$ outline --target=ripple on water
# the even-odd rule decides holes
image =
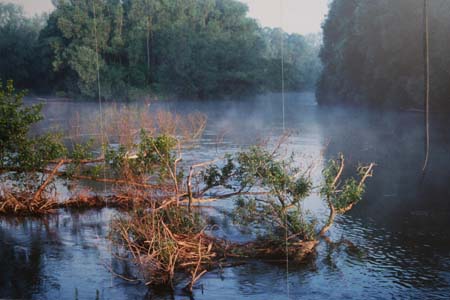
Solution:
[[[285,265],[253,262],[243,266],[207,273],[195,290],[195,299],[286,299],[288,290],[292,299],[450,299],[450,249],[448,228],[442,227],[450,215],[448,206],[442,205],[432,211],[429,203],[436,195],[426,196],[427,203],[412,210],[407,207],[422,197],[408,181],[412,164],[423,158],[410,148],[418,142],[414,139],[422,133],[421,123],[415,114],[369,113],[361,110],[320,108],[315,105],[313,94],[286,94],[286,124],[295,131],[290,150],[304,154],[320,166],[332,155],[342,152],[351,160],[376,161],[379,165],[372,182],[375,192],[348,215],[339,218],[330,232],[330,237],[334,242],[341,241],[341,245],[322,243],[317,247],[317,258],[302,265],[290,265],[287,285]],[[2,220],[0,224],[0,298],[75,299],[76,293],[80,299],[94,299],[98,289],[101,299],[142,299],[148,292],[142,285],[131,285],[112,278],[102,264],[111,261],[106,237],[111,216],[115,211],[107,210],[77,214],[63,213],[44,222],[33,220],[18,221],[14,219]],[[166,107],[182,113],[197,111],[206,113],[209,117],[205,135],[193,155],[184,157],[185,163],[205,161],[254,142],[261,138],[276,137],[282,132],[278,94],[242,102],[184,101],[180,103],[156,103],[155,108]],[[43,113],[54,121],[69,120],[76,110],[84,120],[93,119],[97,105],[88,102],[47,104]],[[428,192],[447,186],[448,146],[436,145],[431,161],[439,162],[441,172],[433,179],[442,178],[442,183],[434,182]],[[151,299],[187,299],[178,286],[174,296],[167,292],[151,291]],[[305,202],[310,210],[325,212],[323,204],[317,197]],[[221,229],[226,236],[238,237],[239,233],[230,224]],[[221,209],[229,209],[231,203],[217,203]],[[316,168],[315,181],[321,181],[320,168]],[[401,220],[394,208],[409,216]],[[49,128],[51,122],[44,120],[42,129]],[[327,156],[323,156],[323,147],[327,147]],[[397,135],[406,127],[404,136]],[[403,198],[398,197],[403,193],[408,194]],[[436,222],[439,226],[430,229]]]

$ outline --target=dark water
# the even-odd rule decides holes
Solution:
[[[375,177],[370,180],[365,198],[348,214],[339,218],[329,234],[333,244],[322,242],[318,247],[314,258],[300,265],[289,264],[288,271],[284,264],[253,262],[242,266],[213,271],[203,277],[194,293],[194,299],[450,299],[450,124],[446,115],[432,115],[431,153],[428,171],[423,175],[421,171],[424,157],[423,142],[423,115],[411,112],[388,112],[316,107],[313,94],[289,94],[286,100],[286,127],[294,130],[289,148],[298,153],[299,163],[316,165],[315,178],[320,181],[320,166],[331,156],[343,151],[349,165],[373,161],[377,163]],[[46,220],[1,219],[0,228],[0,298],[68,299],[190,299],[178,287],[174,294],[161,291],[148,291],[143,285],[127,283],[110,275],[107,266],[115,265],[107,238],[110,217],[116,212],[107,209],[82,213],[63,212]],[[222,101],[218,102],[173,102],[154,104],[181,113],[200,111],[208,114],[208,125],[198,150],[187,158],[192,161],[203,161],[270,136],[277,136],[282,132],[281,97],[275,94],[239,102]],[[41,125],[44,129],[58,124],[65,129],[68,117],[78,110],[81,120],[88,122],[99,106],[94,103],[49,102],[44,109],[48,120]],[[318,196],[312,196],[304,205],[314,213],[325,212],[325,208]],[[224,221],[219,233],[235,239],[242,238],[232,226]],[[214,204],[218,207],[229,208],[231,203],[225,201]]]

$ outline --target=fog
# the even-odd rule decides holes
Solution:
[[[314,179],[321,182],[321,168],[327,160],[343,153],[349,170],[361,163],[373,162],[377,164],[373,177],[369,180],[364,198],[352,211],[337,220],[330,237],[336,241],[350,241],[352,245],[345,253],[325,245],[318,248],[319,256],[329,256],[329,260],[319,260],[311,265],[291,269],[291,281],[302,277],[304,281],[294,295],[312,295],[317,291],[334,296],[337,286],[342,293],[355,293],[353,286],[342,287],[339,283],[341,276],[363,280],[363,294],[405,296],[418,299],[427,295],[441,296],[447,294],[448,274],[442,267],[448,265],[448,243],[450,223],[449,189],[450,165],[448,154],[450,139],[446,115],[434,114],[431,119],[431,154],[427,172],[423,174],[424,146],[423,114],[415,112],[404,112],[345,107],[318,107],[313,93],[287,93],[285,97],[285,128],[292,133],[286,151],[294,151],[299,165],[315,164]],[[217,100],[201,101],[185,99],[153,102],[149,105],[141,103],[119,104],[136,106],[153,111],[164,109],[182,114],[200,111],[208,116],[207,127],[196,151],[184,154],[184,159],[190,163],[205,161],[243,148],[269,138],[275,140],[283,133],[282,94],[275,93],[261,96],[244,98],[237,100]],[[242,289],[241,281],[251,281],[243,285],[250,290],[245,297],[256,300],[258,293],[277,295],[285,293],[285,288],[275,287],[272,283],[283,279],[283,269],[277,267],[268,272],[266,266],[251,265],[243,268],[224,272],[227,279],[221,284],[234,291],[239,285]],[[62,128],[67,128],[71,116],[78,111],[82,123],[92,121],[92,116],[98,113],[98,104],[54,100],[47,102],[44,108],[45,122],[41,124],[41,130],[45,131],[57,124]],[[203,282],[210,290],[205,295],[223,299],[222,289],[217,289],[216,275],[206,276]],[[318,195],[313,195],[304,202],[308,210],[326,213],[326,205]],[[222,219],[220,232],[229,237],[240,238],[229,223]],[[58,280],[63,282],[70,273],[62,273]],[[219,203],[218,207],[229,208],[231,203]],[[265,288],[258,288],[257,282],[267,282]],[[132,288],[125,288],[129,294],[138,292]],[[112,104],[104,103],[104,110]],[[320,289],[315,285],[317,281],[321,283]],[[111,296],[123,290],[116,290]]]
[[[127,282],[115,277],[105,267],[105,261],[129,275],[134,271],[123,266],[112,253],[108,238],[112,218],[126,212],[108,207],[86,211],[63,209],[49,218],[0,217],[0,298],[95,298],[196,299],[254,299],[269,298],[344,299],[447,299],[450,294],[450,102],[449,17],[450,1],[440,0],[345,0],[295,1],[243,0],[249,7],[235,1],[152,1],[106,1],[59,3],[57,13],[49,20],[25,17],[13,7],[0,6],[11,13],[7,24],[22,24],[1,31],[0,50],[8,58],[0,61],[0,76],[11,77],[19,89],[31,88],[24,105],[41,103],[43,119],[32,128],[31,136],[52,132],[62,132],[63,143],[73,148],[71,133],[77,129],[86,140],[123,117],[131,124],[137,115],[121,115],[128,107],[153,116],[161,109],[184,117],[197,112],[207,117],[206,127],[197,142],[184,148],[178,171],[245,149],[257,144],[267,144],[270,150],[284,134],[290,136],[280,148],[283,158],[294,152],[294,164],[310,171],[314,188],[301,205],[314,231],[325,224],[333,206],[319,191],[326,175],[322,172],[328,161],[344,154],[345,170],[339,183],[345,183],[362,164],[375,163],[374,175],[369,178],[361,201],[352,203],[351,210],[337,216],[331,230],[324,236],[317,235],[318,245],[310,256],[300,264],[293,263],[289,253],[284,260],[260,260],[209,270],[189,295],[184,288],[186,279],[181,277],[171,291]],[[259,227],[250,233],[238,227],[231,217],[236,197],[193,207],[207,217],[213,236],[232,242],[246,242],[262,234]],[[11,1],[23,4],[27,14],[50,10],[50,1]],[[76,187],[97,194],[107,193],[106,185],[79,180]],[[57,178],[54,183],[61,198],[68,194],[73,184]],[[103,119],[104,111],[116,110],[115,118]],[[106,146],[120,146],[113,135]],[[322,29],[324,34],[307,35]],[[423,168],[428,150],[428,164]],[[148,183],[153,173],[142,181]],[[128,151],[122,160],[129,161]],[[287,228],[285,242],[288,247]]]

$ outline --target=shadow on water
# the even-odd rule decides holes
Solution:
[[[286,96],[286,126],[294,131],[290,147],[301,154],[299,162],[312,161],[319,165],[339,152],[345,153],[347,164],[356,166],[358,162],[377,162],[375,177],[370,180],[365,198],[348,214],[338,219],[330,234],[333,243],[324,242],[319,245],[315,257],[301,265],[290,265],[288,274],[284,263],[253,262],[237,267],[212,271],[204,277],[194,291],[195,299],[238,299],[287,298],[288,289],[292,299],[390,299],[394,298],[421,299],[448,299],[450,295],[450,188],[448,184],[450,177],[450,118],[445,115],[433,115],[431,127],[431,154],[429,167],[424,179],[421,172],[424,157],[423,134],[423,115],[411,112],[386,112],[347,108],[343,109],[317,106],[312,93],[293,93]],[[46,221],[3,219],[0,225],[0,298],[35,298],[96,299],[124,298],[131,299],[189,299],[179,288],[172,294],[165,291],[147,291],[144,286],[125,283],[112,277],[102,264],[106,261],[112,262],[106,237],[112,210],[105,209],[77,214],[63,213]],[[282,132],[281,97],[277,93],[243,101],[207,101],[159,102],[150,104],[153,109],[164,108],[181,113],[199,111],[208,115],[208,124],[198,149],[186,157],[191,161],[204,161]],[[67,120],[77,111],[83,121],[91,121],[98,108],[94,103],[50,102],[43,109],[48,120],[42,124],[44,130],[57,124],[62,128],[69,126]],[[239,233],[217,215],[218,224],[225,224],[219,233],[239,240]],[[313,197],[305,203],[312,211],[324,212],[325,208],[317,197]],[[215,204],[217,208],[226,209],[231,206],[227,201]],[[320,173],[317,168],[315,179],[320,181]],[[149,109],[143,103],[140,109]]]
[[[113,259],[109,254],[109,246],[106,240],[110,218],[114,211],[107,209],[100,211],[89,211],[82,214],[61,212],[57,215],[42,219],[23,219],[3,218],[0,222],[0,261],[1,265],[0,282],[0,298],[23,299],[97,299],[141,299],[146,292],[145,287],[126,285],[112,277],[103,265],[113,263]]]

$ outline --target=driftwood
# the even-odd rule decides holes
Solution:
[[[35,194],[33,198],[33,202],[37,201],[41,196],[42,193],[48,185],[53,179],[59,168],[63,165],[64,161],[62,159],[53,170],[47,177],[43,184],[41,185]]]
[[[238,253],[235,257],[242,257],[263,259],[267,259],[272,261],[276,260],[285,261],[286,257],[287,256],[295,262],[302,262],[308,255],[312,253],[319,242],[318,240],[293,242],[286,245],[275,241],[262,241],[256,241],[243,244],[236,244],[232,246],[234,253]]]
[[[57,208],[58,203],[54,197],[47,197],[41,195],[35,199],[34,198],[35,194],[31,192],[27,191],[15,191],[4,186],[0,188],[0,214],[10,214],[23,216],[30,215],[36,216],[37,215],[43,215],[51,213]]]

